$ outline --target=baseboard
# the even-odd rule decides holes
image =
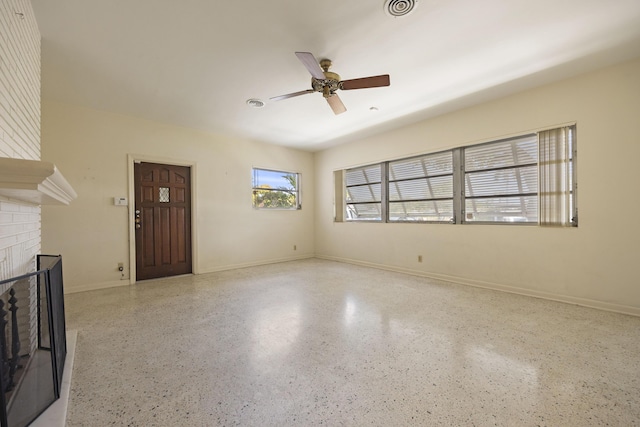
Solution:
[[[264,265],[275,264],[285,262],[295,261],[300,260],[313,258],[316,256],[313,254],[307,254],[309,255],[304,255],[292,257],[280,258],[259,261],[246,263],[232,264],[212,268],[208,269],[202,269],[199,274],[203,274],[231,270]]]
[[[96,283],[89,284],[71,287],[67,287],[63,290],[65,294],[69,294],[88,291],[110,288],[122,286],[128,286],[130,283],[128,279],[124,280],[120,280],[104,282]]]
[[[346,258],[321,255],[316,255],[316,258],[352,264],[384,270],[397,272],[439,280],[458,284],[505,292],[549,300],[571,304],[613,312],[631,315],[640,317],[640,308],[588,299],[534,290],[459,277],[387,265],[374,263]]]
[[[294,257],[279,258],[246,263],[234,264],[226,265],[210,269],[200,270],[198,274],[204,274],[237,269],[286,262],[314,258],[314,254],[308,254]],[[65,294],[69,294],[103,289],[129,285],[130,283],[129,279],[124,280],[119,280],[82,285],[71,288],[65,288]],[[171,276],[171,277],[155,279],[153,280],[159,280],[175,278],[177,276]]]
[[[571,304],[640,317],[640,308],[588,299],[522,288],[506,285],[435,273],[352,259],[322,255],[308,254],[294,257],[279,258],[245,263],[232,264],[201,270],[198,274],[203,274],[266,265],[315,258],[345,263],[418,276],[459,284],[505,292],[549,300]],[[130,285],[128,280],[113,281],[97,283],[80,286],[65,290],[66,294]]]

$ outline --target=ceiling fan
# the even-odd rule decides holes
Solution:
[[[328,71],[332,64],[330,59],[322,59],[319,63],[311,52],[296,52],[295,54],[307,69],[312,76],[311,83],[311,89],[301,91],[278,96],[269,99],[273,101],[277,101],[302,95],[315,92],[321,92],[336,115],[345,112],[346,108],[335,91],[339,90],[349,90],[388,86],[390,85],[390,79],[388,74],[347,80],[341,81],[338,74]]]

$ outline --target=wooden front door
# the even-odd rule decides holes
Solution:
[[[135,202],[136,280],[140,280],[192,273],[191,234],[191,202],[190,167],[147,163],[135,163],[134,169],[135,183]]]

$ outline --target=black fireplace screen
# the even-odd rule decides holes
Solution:
[[[66,355],[66,339],[61,256],[37,255],[37,271],[6,280],[0,281],[0,423],[1,427],[20,427],[28,425],[60,396],[60,390]]]

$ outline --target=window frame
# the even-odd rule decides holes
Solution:
[[[302,209],[301,190],[301,173],[268,168],[252,167],[252,205],[255,210],[285,210],[290,211]],[[256,186],[256,173],[260,172],[265,172],[282,174],[288,176],[295,176],[295,189],[271,188],[267,188]],[[258,191],[291,193],[294,197],[294,205],[290,207],[281,206],[269,207],[256,205],[256,195]]]
[[[577,133],[577,124],[566,126],[569,128],[571,137],[571,156],[570,161],[571,175],[570,173],[571,181],[571,211],[571,217],[570,219],[571,227],[578,227],[579,220],[578,209],[578,200],[577,159],[578,154],[577,151],[578,140]]]

